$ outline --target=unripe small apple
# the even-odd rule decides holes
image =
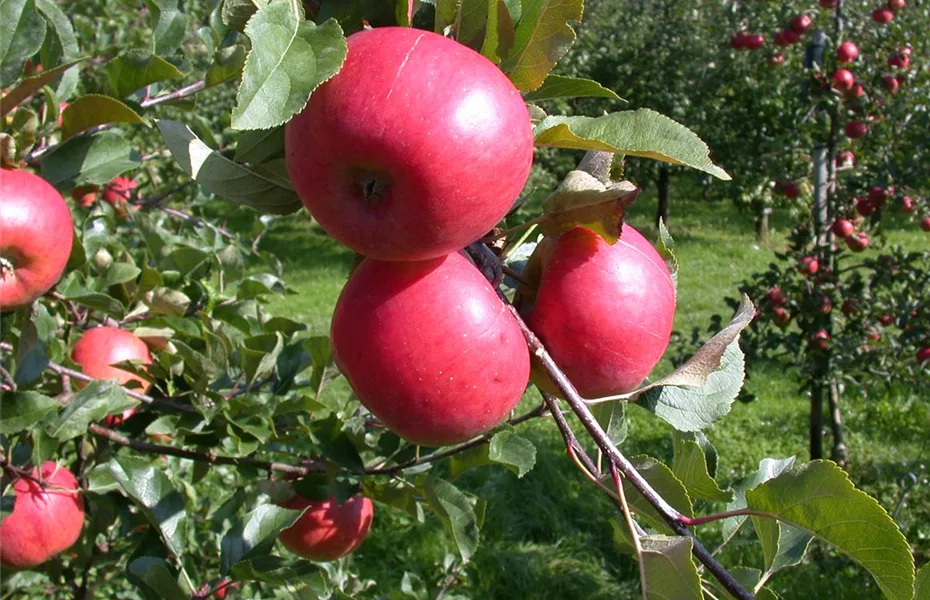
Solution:
[[[881,7],[874,10],[871,15],[873,21],[879,24],[886,24],[891,22],[894,18],[894,14],[889,8],[885,7]]]
[[[843,63],[850,63],[856,60],[859,54],[858,46],[854,42],[846,41],[840,44],[837,50],[837,61]]]
[[[900,212],[907,214],[913,213],[915,209],[915,205],[913,199],[908,196],[904,196],[901,200],[899,208]]]
[[[284,546],[297,555],[314,561],[332,561],[347,555],[356,550],[368,536],[373,521],[374,507],[371,500],[361,495],[355,495],[340,505],[335,497],[320,501],[310,500],[297,496],[282,504],[285,509],[307,509],[295,523],[280,533],[278,538]]]
[[[920,222],[919,226],[922,230],[926,232],[930,232],[930,216],[926,217],[924,217]]]
[[[812,23],[811,17],[805,14],[801,14],[791,19],[790,24],[790,29],[798,34],[802,34],[808,30]]]
[[[809,275],[813,275],[817,273],[819,269],[819,261],[814,256],[805,256],[798,260],[798,267],[801,272]]]
[[[851,90],[855,82],[855,77],[852,72],[846,69],[838,69],[832,74],[831,79],[833,87],[838,90],[842,91]]]
[[[856,212],[864,217],[872,216],[876,210],[876,206],[866,198],[862,198],[857,201],[855,206]]]
[[[852,139],[860,139],[865,136],[868,131],[868,125],[861,121],[853,120],[846,123],[844,129],[846,136]]]

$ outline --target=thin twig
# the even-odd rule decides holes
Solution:
[[[623,489],[622,480],[615,464],[612,461],[610,465],[611,474],[619,498],[622,506],[622,512],[630,535],[632,540],[639,568],[641,585],[641,589],[643,600],[647,600],[647,592],[648,588],[644,563],[642,555],[642,548],[639,535],[634,521]]]

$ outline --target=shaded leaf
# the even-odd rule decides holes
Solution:
[[[621,444],[626,438],[628,434],[628,421],[626,417],[626,413],[627,401],[616,401],[597,404],[590,408],[597,421],[607,434],[611,442],[615,445]]]
[[[793,467],[795,460],[794,456],[784,459],[776,459],[768,458],[761,460],[757,470],[732,486],[734,497],[733,501],[727,504],[726,511],[733,511],[747,508],[745,492],[756,487],[762,483]],[[731,538],[746,520],[746,516],[726,518],[722,524],[722,532],[725,539]]]
[[[364,469],[364,464],[357,450],[349,437],[343,430],[343,423],[335,414],[331,414],[328,418],[313,421],[310,425],[310,430],[314,441],[319,447],[324,456],[339,465],[351,471],[361,473]]]
[[[174,65],[148,51],[140,50],[130,50],[108,63],[107,67],[110,94],[117,98],[123,98],[149,85],[170,79],[183,77],[183,73]]]
[[[229,573],[231,568],[242,561],[252,559],[268,552],[273,546],[280,531],[292,525],[302,514],[303,510],[292,510],[269,504],[262,504],[246,515],[244,523],[233,527],[224,536],[221,542],[221,571],[224,575]]]
[[[642,583],[646,599],[702,600],[701,582],[692,555],[692,541],[688,538],[677,536],[672,537],[655,535],[641,536],[642,555],[639,559],[643,561]]]
[[[240,134],[234,157],[236,161],[246,163],[261,163],[274,158],[284,157],[284,127],[276,127],[268,130],[250,130],[244,131]]]
[[[915,591],[914,600],[930,600],[930,563],[926,563],[917,573],[915,583]]]
[[[22,75],[26,59],[37,53],[42,45],[46,32],[46,23],[37,12],[34,0],[1,0],[0,5],[0,87],[7,87]]]
[[[519,90],[531,91],[540,87],[553,67],[568,50],[574,42],[576,35],[569,23],[581,21],[583,10],[583,0],[539,0],[525,5],[515,32],[514,45],[501,66]]]
[[[506,3],[502,0],[488,0],[489,7],[484,40],[480,52],[484,56],[496,64],[500,63],[503,56],[507,55],[514,43],[514,22]],[[519,0],[515,3],[519,6]]]
[[[244,43],[237,43],[236,44],[218,49],[214,55],[214,61],[207,70],[205,77],[205,89],[222,83],[240,76],[244,67],[248,53],[248,49]]]
[[[19,385],[29,385],[39,380],[49,363],[48,350],[56,335],[57,327],[56,322],[43,304],[35,303],[30,320],[23,326],[21,334],[16,344],[16,368],[13,374],[15,383]]]
[[[524,99],[529,102],[536,102],[558,98],[591,97],[601,97],[616,100],[623,100],[616,93],[595,81],[587,79],[551,74],[545,80],[539,88],[534,91],[524,94]]]
[[[230,574],[235,581],[258,581],[280,585],[288,585],[300,581],[306,577],[320,573],[320,567],[312,562],[305,560],[292,561],[275,555],[257,556],[250,560],[245,560],[234,565],[230,570]]]
[[[653,489],[672,506],[686,516],[692,516],[693,512],[691,500],[685,487],[668,467],[654,458],[642,455],[630,458],[631,462],[639,473],[643,476]],[[637,489],[625,479],[623,481],[624,493],[632,510],[645,519],[655,528],[669,534],[673,533],[666,522]],[[613,485],[612,479],[608,485]]]
[[[166,475],[156,466],[141,458],[117,454],[109,462],[111,474],[126,495],[133,500],[151,524],[156,527],[169,551],[180,557],[184,552],[185,529],[187,515],[183,498],[173,487]]]
[[[159,597],[168,600],[189,600],[190,592],[183,589],[178,583],[169,566],[164,559],[150,556],[142,556],[132,561],[128,567],[129,572],[137,577]]]
[[[222,4],[221,16],[224,24],[237,31],[243,32],[246,25],[250,18],[261,8],[263,8],[269,4],[271,0],[225,0]]]
[[[67,64],[73,65],[79,59],[80,51],[75,32],[68,17],[54,0],[36,0],[36,8],[50,26],[46,35],[46,40],[40,53],[41,60],[46,69],[63,61]],[[61,78],[55,90],[56,95],[61,99],[67,99],[71,97],[79,81],[80,70],[62,65],[54,70],[61,69]],[[54,53],[45,52],[47,47],[54,47]]]
[[[153,38],[153,53],[163,56],[168,56],[174,53],[187,37],[187,28],[188,20],[187,15],[183,13],[179,7],[179,0],[144,0],[155,22]]]
[[[0,420],[0,434],[7,435],[13,434],[33,426],[59,407],[58,402],[53,398],[31,391],[24,391],[11,395],[5,394],[3,399],[2,414]]]
[[[59,189],[73,188],[77,183],[88,183],[103,185],[124,172],[137,168],[141,161],[141,157],[132,147],[123,134],[115,130],[107,130],[88,136],[83,136],[70,140],[44,158],[41,163],[41,176]]]
[[[145,124],[144,120],[132,109],[118,100],[107,96],[91,94],[82,97],[69,104],[62,113],[62,139],[68,139],[93,127],[111,123],[122,123]]]

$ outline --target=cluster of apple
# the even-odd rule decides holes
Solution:
[[[71,190],[71,198],[80,206],[86,208],[92,207],[100,197],[117,211],[118,215],[125,216],[126,212],[125,205],[131,200],[131,196],[138,187],[138,183],[131,178],[123,177],[116,177],[101,189],[100,187],[92,184],[77,186]]]

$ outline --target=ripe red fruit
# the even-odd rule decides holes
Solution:
[[[296,190],[309,212],[330,235],[359,253],[382,260],[425,260],[457,251],[489,231],[509,211],[528,178],[533,156],[533,135],[528,111],[518,90],[496,65],[471,49],[441,35],[407,27],[385,27],[361,31],[348,37],[348,57],[340,72],[315,91],[305,109],[285,126],[286,165]]]
[[[612,246],[589,230],[577,226],[537,249],[541,258],[542,275],[535,301],[528,318],[528,324],[539,337],[555,360],[583,396],[593,398],[630,392],[638,387],[653,369],[666,350],[670,338],[676,305],[674,285],[665,263],[652,244],[630,225],[624,225],[621,239]]]
[[[868,200],[877,207],[884,205],[889,195],[888,190],[877,186],[872,186],[869,191]]]
[[[831,9],[836,8],[838,4],[838,0],[819,0],[819,5],[823,8]]]
[[[795,182],[789,181],[783,181],[776,184],[776,191],[787,198],[794,199],[799,197],[801,193],[801,189]]]
[[[225,600],[229,591],[237,588],[240,586],[240,582],[236,581],[235,582],[228,579],[225,579],[218,584],[214,589],[213,596],[219,600]]]
[[[930,217],[925,217],[920,221],[920,225],[919,225],[922,230],[926,232],[930,232]]]
[[[775,287],[770,290],[766,293],[765,297],[769,302],[773,306],[779,306],[783,304],[787,301],[787,298],[783,291],[779,287]]]
[[[825,330],[821,329],[814,333],[811,339],[811,345],[816,349],[821,351],[826,350],[829,346],[830,334]]]
[[[823,314],[828,314],[832,312],[833,307],[832,298],[825,295],[822,299],[820,310]]]
[[[852,139],[859,139],[865,136],[868,131],[868,125],[860,121],[854,120],[846,123],[845,128],[844,128],[846,136]]]
[[[855,206],[857,213],[865,217],[871,216],[876,210],[876,206],[872,203],[866,198],[858,199]]]
[[[780,306],[773,309],[773,322],[778,326],[783,329],[789,324],[791,320],[791,316],[790,312],[783,307]]]
[[[103,194],[103,199],[115,209],[118,216],[125,216],[128,214],[125,206],[132,197],[133,191],[138,187],[138,183],[129,178],[123,177],[117,177],[109,182],[105,188]]]
[[[905,196],[901,199],[901,203],[899,209],[901,213],[909,214],[913,212],[915,208],[914,200],[909,196]]]
[[[865,89],[863,85],[859,83],[855,83],[851,88],[844,93],[846,100],[853,100],[861,97],[865,94]]]
[[[745,48],[749,50],[757,50],[762,48],[764,44],[765,39],[763,35],[755,34],[745,36],[743,43]]]
[[[518,402],[529,378],[529,353],[518,325],[484,277],[465,256],[457,253],[422,262],[388,262],[369,259],[363,261],[350,277],[337,302],[332,323],[332,344],[335,361],[364,405],[398,435],[418,445],[439,446],[464,441],[497,425]]]
[[[801,14],[791,19],[790,24],[790,29],[798,34],[802,34],[808,30],[812,23],[811,17],[805,14]]]
[[[814,256],[806,256],[799,259],[798,264],[799,269],[801,272],[809,275],[813,275],[817,273],[819,269],[819,262]]]
[[[847,245],[851,251],[858,253],[863,251],[870,245],[870,241],[867,235],[863,232],[858,232],[846,238]]]
[[[856,158],[854,152],[846,150],[848,151],[842,151],[837,154],[835,160],[837,166],[854,166]]]
[[[847,298],[841,306],[841,311],[844,316],[849,317],[856,315],[860,312],[858,305],[858,300],[854,298]]]
[[[0,526],[0,566],[6,569],[32,569],[71,547],[80,536],[84,519],[84,501],[78,490],[78,482],[68,469],[59,467],[53,460],[42,464],[41,469],[34,469],[31,475],[47,484],[44,488],[38,483],[21,477],[12,484],[16,495],[12,514],[5,515]]]
[[[771,67],[775,67],[785,62],[785,56],[781,54],[774,54],[769,56],[767,63]]]
[[[0,279],[0,310],[7,310],[30,304],[57,283],[66,267],[71,251],[73,236],[71,214],[62,196],[43,179],[29,172],[20,170],[0,169]]]
[[[884,326],[888,326],[893,325],[895,321],[894,316],[889,314],[885,314],[878,317],[878,322]]]
[[[740,50],[746,48],[745,41],[747,37],[745,33],[741,32],[737,32],[731,36],[730,41],[730,46],[734,49]]]
[[[787,45],[795,44],[801,40],[801,35],[789,28],[782,31],[782,35],[785,43]]]
[[[852,222],[847,219],[838,219],[832,224],[831,229],[835,236],[844,239],[848,237],[854,233],[855,227]]]
[[[856,44],[849,41],[845,41],[840,44],[837,50],[837,60],[842,63],[849,63],[854,61],[859,55],[859,50]]]
[[[912,55],[913,49],[911,46],[907,46],[900,49],[900,52],[906,56],[910,57]]]
[[[855,83],[855,78],[852,72],[846,69],[838,69],[831,75],[832,84],[835,89],[842,91],[846,91],[851,89]]]
[[[926,347],[923,347],[917,350],[916,355],[916,359],[918,363],[926,362],[926,361],[930,360],[930,346]]]
[[[891,22],[894,18],[894,13],[890,9],[885,7],[881,7],[873,11],[871,16],[873,21],[880,24],[886,24]]]
[[[906,5],[906,0],[888,0],[887,3],[888,8],[894,11],[895,10],[903,9]]]
[[[72,189],[70,193],[71,198],[80,206],[85,208],[89,207],[95,203],[97,199],[98,187],[94,185],[82,185]]]
[[[137,360],[146,365],[152,364],[152,357],[146,344],[131,332],[113,327],[103,327],[88,329],[73,347],[72,358],[86,374],[99,379],[116,379],[120,385],[128,386],[132,382],[137,382],[131,389],[144,393],[150,389],[152,384],[139,376],[111,365],[129,360]],[[75,385],[82,388],[85,383],[74,380]]]
[[[278,538],[287,549],[301,557],[317,561],[331,561],[347,555],[356,550],[368,536],[373,521],[374,507],[371,500],[361,495],[355,495],[340,505],[335,497],[320,501],[310,500],[297,496],[281,505],[285,508],[298,510],[307,509],[299,519],[288,528],[280,532]]]
[[[893,75],[886,74],[881,77],[884,86],[889,92],[893,94],[897,92],[899,88],[900,84],[898,78]]]
[[[888,65],[894,68],[907,69],[909,66],[910,61],[910,57],[902,52],[898,52],[890,56],[888,60]]]

